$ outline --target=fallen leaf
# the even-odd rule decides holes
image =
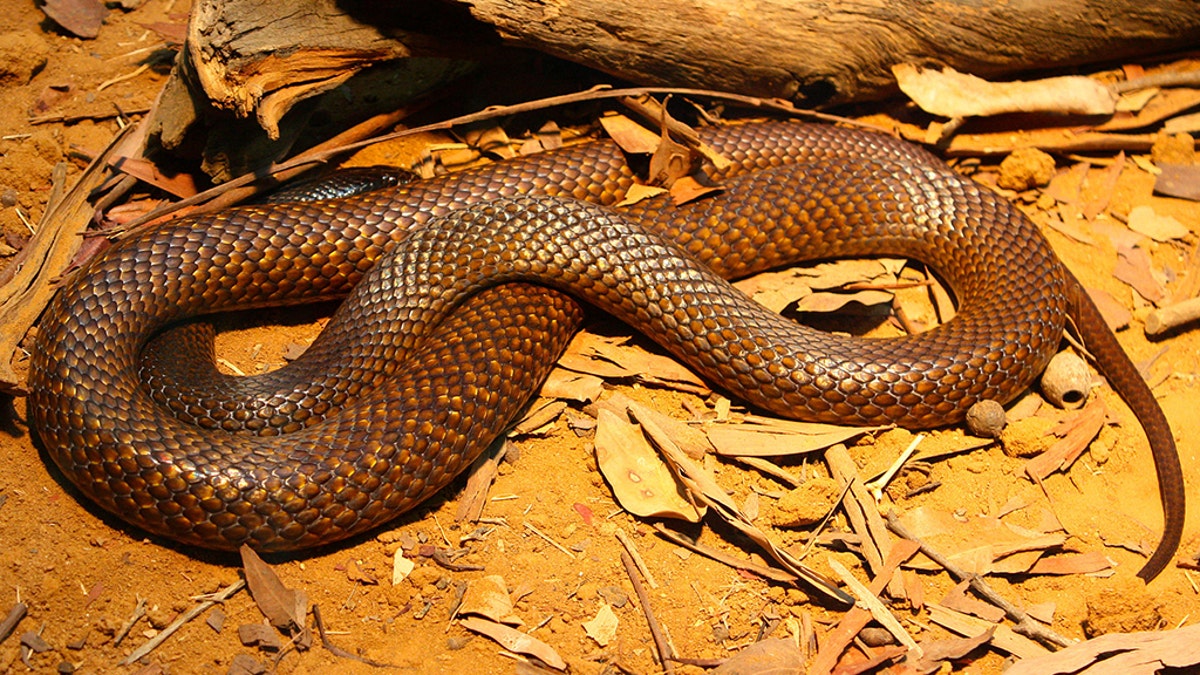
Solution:
[[[866,428],[841,426],[829,424],[812,424],[812,429],[807,431],[792,431],[745,424],[741,425],[723,425],[713,426],[708,429],[707,437],[718,454],[729,456],[789,456],[822,450],[831,446],[883,428],[879,427]]]
[[[46,0],[41,7],[46,16],[69,32],[79,37],[89,39],[97,37],[100,28],[108,12],[103,2],[99,0]]]
[[[590,620],[582,624],[587,635],[591,638],[601,647],[606,647],[616,636],[619,620],[609,604],[601,603],[596,615]]]
[[[1151,207],[1143,205],[1132,208],[1128,216],[1128,226],[1133,230],[1147,236],[1159,242],[1165,242],[1175,239],[1181,239],[1190,234],[1190,230],[1174,217],[1158,215]]]
[[[1112,569],[1111,561],[1100,552],[1089,552],[1083,553],[1058,555],[1040,558],[1029,570],[1029,574],[1050,575],[1089,574]]]
[[[1196,201],[1200,201],[1200,165],[1191,165],[1163,164],[1159,166],[1161,173],[1156,177],[1154,192],[1168,196]]]
[[[910,64],[897,64],[891,68],[900,89],[926,112],[950,118],[994,115],[1017,112],[1049,112],[1090,115],[1110,115],[1114,113],[1117,97],[1109,88],[1093,79],[1082,76],[1055,77],[1032,81],[991,82],[947,68],[937,71]]]
[[[990,644],[995,648],[1021,658],[1037,658],[1050,653],[1046,648],[1029,638],[1017,633],[1007,626],[994,624],[950,609],[937,604],[928,605],[930,620],[953,632],[970,637],[991,632]]]
[[[1118,246],[1118,259],[1112,275],[1133,288],[1137,293],[1150,302],[1157,304],[1165,298],[1165,291],[1152,272],[1152,262],[1149,254],[1143,247]]]
[[[1105,290],[1094,288],[1087,288],[1086,291],[1096,305],[1109,328],[1114,331],[1118,331],[1129,326],[1133,314],[1118,300]]]
[[[459,609],[459,614],[481,616],[490,620],[514,626],[521,626],[524,622],[514,614],[512,601],[503,578],[498,575],[489,575],[469,581]]]
[[[1004,672],[1008,675],[1153,675],[1166,668],[1193,669],[1200,664],[1200,623],[1168,631],[1106,634],[1071,646],[1058,652],[1021,660]]]
[[[714,675],[753,675],[779,673],[797,673],[803,671],[804,659],[799,647],[793,639],[785,638],[773,638],[757,642],[743,649],[710,672]]]
[[[1070,427],[1061,438],[1043,452],[1025,463],[1024,470],[1027,475],[1036,481],[1042,481],[1053,472],[1067,468],[1079,457],[1104,426],[1109,411],[1100,397],[1094,397],[1086,406],[1067,419],[1071,421]]]
[[[511,651],[536,657],[553,668],[565,670],[567,666],[565,662],[548,644],[510,627],[502,624],[477,617],[467,617],[460,620],[460,624],[467,629],[490,638]]]
[[[571,370],[590,374],[605,378],[630,378],[646,384],[653,384],[699,395],[708,395],[712,391],[698,376],[670,357],[652,353],[630,343],[630,337],[609,338],[585,332],[580,333],[572,340],[558,365]]]
[[[660,138],[658,134],[624,115],[615,114],[601,116],[599,121],[604,130],[624,152],[632,154],[652,154],[658,146]]]
[[[916,659],[912,659],[907,665],[922,673],[932,673],[937,672],[942,668],[943,664],[948,665],[952,661],[964,658],[969,653],[992,640],[997,627],[993,627],[975,636],[971,637],[950,638],[935,640],[924,640],[919,644],[924,654]]]
[[[623,207],[632,205],[653,197],[670,192],[667,188],[651,185],[646,185],[639,183],[635,183],[627,190],[623,199],[616,204],[617,207]]]
[[[181,173],[170,175],[163,173],[157,165],[145,159],[126,157],[116,157],[111,163],[114,168],[118,170],[163,190],[177,197],[184,198],[190,197],[196,194],[197,190],[194,178],[191,174]]]
[[[283,646],[279,633],[271,627],[261,623],[242,624],[238,628],[238,638],[243,646],[250,646],[269,651],[278,651]]]
[[[540,395],[549,398],[556,398],[577,401],[583,403],[590,403],[598,399],[603,390],[603,380],[593,375],[575,372],[561,368],[554,368],[541,388]]]
[[[407,578],[415,568],[415,563],[411,560],[404,556],[403,548],[397,548],[393,556],[393,563],[392,586],[397,585]]]
[[[686,497],[686,491],[651,446],[638,426],[626,421],[607,409],[600,409],[594,444],[599,468],[612,488],[615,497],[623,509],[638,516],[679,518],[691,522],[698,522],[704,513],[703,507],[697,508]]]
[[[939,603],[943,606],[963,613],[972,615],[989,622],[997,623],[1003,620],[1006,615],[1003,609],[969,596],[966,592],[969,586],[968,581],[962,581],[952,589]]]
[[[797,305],[797,310],[803,312],[816,312],[827,313],[842,310],[848,305],[856,303],[865,307],[871,307],[881,305],[890,305],[893,297],[891,293],[879,290],[864,290],[851,293],[815,292],[800,299]]]
[[[240,549],[244,573],[251,596],[261,611],[275,627],[290,634],[303,629],[308,609],[307,595],[302,591],[287,588],[272,569],[247,545],[243,545]]]

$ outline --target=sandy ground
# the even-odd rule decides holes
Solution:
[[[808,603],[802,594],[737,571],[657,538],[650,525],[621,511],[596,467],[590,434],[577,435],[560,419],[546,436],[518,439],[519,458],[503,465],[484,516],[502,524],[458,562],[476,571],[450,571],[422,557],[410,578],[392,586],[392,553],[416,543],[455,547],[474,526],[452,524],[462,481],[383,531],[299,556],[268,558],[287,585],[305,590],[321,611],[331,642],[349,652],[416,672],[510,673],[515,663],[496,643],[465,631],[449,617],[463,584],[486,575],[501,575],[510,590],[523,589],[514,609],[528,631],[553,646],[576,673],[603,672],[616,664],[639,674],[660,672],[646,625],[622,566],[615,530],[629,534],[659,581],[649,600],[680,655],[717,659],[754,640],[767,617],[808,619],[820,637],[842,616],[840,610]],[[0,672],[26,672],[17,641],[22,632],[38,632],[51,649],[31,656],[32,672],[228,672],[238,655],[289,673],[373,672],[377,669],[320,647],[275,655],[240,643],[237,626],[263,622],[262,614],[244,591],[224,604],[221,629],[206,611],[136,665],[115,664],[194,604],[192,597],[217,590],[239,580],[239,558],[184,548],[143,535],[84,502],[40,452],[20,398],[0,410],[0,613],[19,600],[29,605],[29,615],[0,647]],[[1083,637],[1085,623],[1107,630],[1151,629],[1190,623],[1200,610],[1196,586],[1185,572],[1173,567],[1146,589],[1132,576],[1144,559],[1125,544],[1150,545],[1157,539],[1161,517],[1149,450],[1131,414],[1106,388],[1100,392],[1119,420],[1068,473],[1052,475],[1041,489],[1018,475],[1023,463],[992,447],[938,462],[931,471],[940,488],[896,504],[904,512],[918,507],[970,515],[994,514],[1015,499],[1029,505],[1008,518],[1033,528],[1052,510],[1066,530],[1071,548],[1106,555],[1115,568],[1101,575],[994,576],[989,579],[1002,594],[1025,606],[1054,603],[1053,628],[1070,637]],[[37,222],[46,201],[53,164],[66,160],[76,176],[82,165],[75,152],[97,153],[118,129],[112,118],[32,125],[29,118],[47,112],[96,115],[148,108],[166,76],[151,69],[101,89],[101,83],[134,71],[159,39],[145,24],[181,21],[185,8],[153,0],[133,13],[114,12],[96,41],[83,41],[57,33],[29,3],[17,3],[0,15],[0,197],[0,240],[17,248],[29,233],[16,210]],[[1152,360],[1154,388],[1174,428],[1189,485],[1198,485],[1200,332],[1185,333],[1148,343],[1137,320],[1119,336],[1136,362]],[[310,321],[280,316],[287,328],[256,327],[223,336],[221,355],[249,369],[278,365],[288,344],[310,340],[316,329]],[[1132,307],[1130,289],[1111,277],[1116,258],[1111,245],[1085,246],[1050,231],[1054,247],[1087,285],[1104,289]],[[1150,196],[1153,178],[1141,170],[1126,170],[1109,209],[1118,214],[1144,204],[1200,230],[1200,205]],[[712,461],[718,476],[740,504],[756,489],[769,501],[785,489],[773,479],[732,464]],[[683,405],[704,408],[704,398],[654,388],[609,386],[674,417],[687,418]],[[704,543],[763,561],[751,544],[724,526],[691,529]],[[602,603],[612,604],[620,625],[613,641],[601,648],[580,625],[595,616]],[[1185,266],[1195,235],[1185,245],[1163,244],[1153,250],[1154,265],[1177,275]],[[1000,653],[981,650],[957,664],[964,672],[999,673],[1005,661]],[[946,574],[914,573],[929,602],[940,600],[953,585]],[[919,638],[942,635],[921,611],[897,607]],[[830,556],[859,571],[857,557],[819,547],[808,561],[828,574]],[[148,612],[118,647],[113,637],[141,599]],[[1188,560],[1197,550],[1197,520],[1192,512],[1180,556]],[[850,448],[859,463],[878,465],[878,444]],[[805,476],[825,473],[820,462],[790,467]],[[529,523],[566,547],[566,553],[530,533]],[[795,532],[782,532],[781,542],[798,548],[804,539]],[[48,112],[33,108],[56,97]],[[363,584],[359,569],[379,582]]]

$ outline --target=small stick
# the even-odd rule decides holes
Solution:
[[[28,608],[26,604],[22,602],[17,602],[9,611],[5,617],[0,623],[0,643],[3,643],[15,630],[20,621],[26,616]]]
[[[657,532],[678,545],[735,569],[744,570],[766,579],[784,583],[795,582],[799,580],[798,576],[786,571],[760,565],[744,560],[738,559],[719,550],[704,546],[691,541],[678,533],[667,528],[660,523],[655,523],[654,526]]]
[[[146,599],[137,595],[136,606],[130,617],[121,627],[118,631],[114,639],[114,646],[119,646],[140,618],[144,616],[146,612]]]
[[[638,597],[644,615],[646,619],[654,641],[663,670],[664,675],[670,675],[674,673],[674,656],[651,609],[648,594],[637,573],[636,567],[628,553],[622,552],[621,558],[629,578]]]
[[[1147,336],[1155,336],[1193,321],[1200,319],[1200,298],[1192,298],[1156,310],[1147,316],[1144,323],[1144,329]]]
[[[212,607],[227,600],[246,586],[245,580],[239,580],[229,586],[214,594],[209,595],[206,599],[183,613],[157,635],[135,650],[117,664],[119,665],[128,665],[140,659],[152,651],[186,623]]]
[[[337,657],[351,659],[378,668],[402,668],[399,665],[375,661],[368,658],[357,655],[334,645],[328,640],[323,620],[319,609],[319,605],[313,603],[312,610],[313,616],[323,647]]]
[[[1013,629],[1048,646],[1067,647],[1076,643],[1033,620],[1025,612],[1008,601],[977,575],[967,573],[922,541],[910,533],[893,511],[886,515],[887,524],[897,536],[913,541],[919,545],[921,552],[943,568],[958,581],[967,581],[972,589],[984,599],[1003,610],[1008,618],[1017,624]]]
[[[524,527],[547,542],[554,547],[559,550],[573,560],[575,556],[572,552],[563,546],[541,531],[535,526],[529,522],[525,522]]]
[[[658,584],[642,558],[634,543],[622,529],[618,528],[614,531],[614,535],[620,542],[628,552],[635,564],[652,589],[658,589]]]

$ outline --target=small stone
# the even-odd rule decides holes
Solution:
[[[840,494],[841,490],[837,482],[830,478],[821,477],[810,480],[785,494],[776,504],[772,515],[773,523],[778,526],[787,527],[805,526],[818,522],[832,509]]]

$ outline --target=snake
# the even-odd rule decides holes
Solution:
[[[1164,535],[1138,575],[1149,582],[1170,562],[1180,542],[1184,513],[1184,482],[1171,430],[1153,395],[1088,296],[1033,222],[1009,201],[954,171],[932,153],[885,134],[841,126],[778,120],[702,127],[700,140],[729,160],[727,168],[709,170],[718,193],[675,206],[666,196],[620,205],[638,179],[625,154],[611,141],[597,140],[343,197],[244,206],[167,221],[136,237],[118,240],[65,280],[39,323],[30,358],[29,419],[53,461],[84,496],[142,530],[190,545],[216,549],[298,550],[369,531],[415,507],[452,481],[516,420],[584,320],[581,302],[611,314],[656,342],[716,386],[750,406],[794,419],[918,429],[955,424],[978,401],[1008,402],[1027,389],[1057,350],[1069,320],[1100,370],[1141,422],[1153,453],[1164,513]],[[894,338],[869,338],[819,331],[768,311],[733,287],[729,280],[806,261],[881,254],[924,261],[949,285],[959,306],[955,317],[927,331]],[[247,378],[220,374],[213,362],[211,331],[195,321],[219,312],[340,300],[326,328],[298,360],[271,373]]]

